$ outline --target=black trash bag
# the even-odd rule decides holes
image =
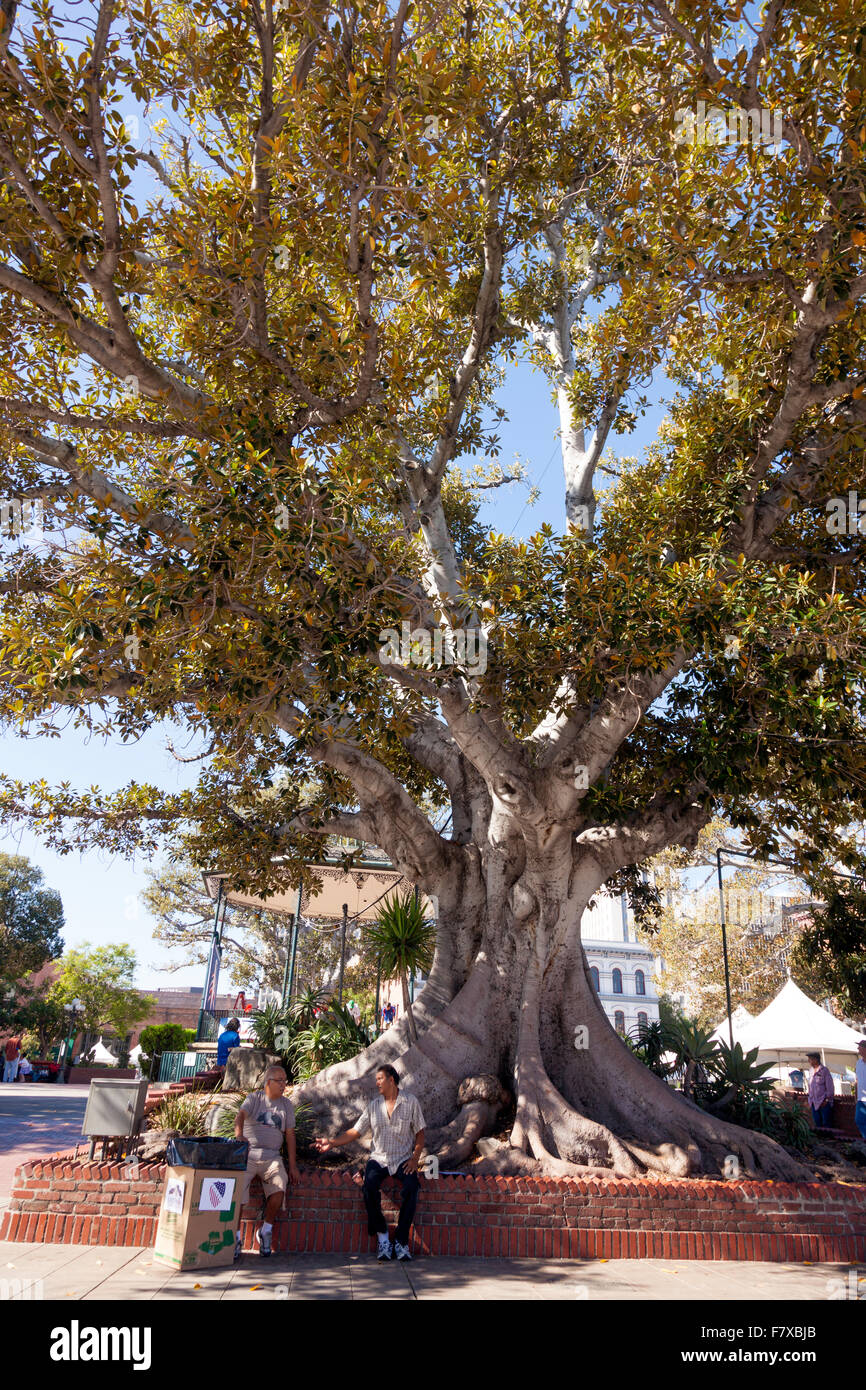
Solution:
[[[246,1170],[249,1147],[248,1141],[231,1138],[192,1138],[176,1137],[169,1141],[166,1152],[166,1163],[170,1166],[182,1166],[205,1169]]]

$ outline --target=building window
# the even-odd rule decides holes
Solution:
[[[647,1027],[648,1023],[648,1015],[644,1012],[638,1012],[637,1018],[638,1020],[638,1024],[643,1027]]]
[[[624,1035],[625,1031],[625,1019],[624,1012],[620,1010],[616,1010],[614,1017],[615,1029],[620,1035]]]
[[[615,967],[612,973],[612,989],[614,994],[623,994],[622,974],[621,970]]]
[[[599,971],[597,966],[592,966],[590,969],[590,974],[596,991],[598,992],[600,988],[600,984]]]
[[[645,981],[645,976],[643,970],[637,970],[635,974],[635,993],[642,996],[646,994]]]

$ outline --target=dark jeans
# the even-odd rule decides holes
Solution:
[[[829,1102],[824,1105],[819,1107],[812,1105],[811,1107],[814,1123],[816,1128],[830,1128],[832,1123],[833,1102]]]
[[[389,1175],[387,1169],[371,1159],[367,1162],[363,1185],[363,1195],[368,1217],[368,1231],[370,1235],[381,1233],[387,1234],[388,1228],[382,1210],[380,1189],[382,1184]],[[401,1203],[395,1237],[397,1242],[404,1245],[408,1243],[410,1228],[414,1218],[420,1185],[417,1173],[406,1174],[404,1162],[397,1169],[393,1176],[402,1182]]]

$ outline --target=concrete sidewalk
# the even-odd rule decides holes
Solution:
[[[816,1301],[851,1299],[855,1285],[861,1298],[866,1297],[866,1268],[851,1272],[848,1266],[825,1264],[813,1266],[749,1262],[675,1262],[654,1260],[580,1261],[477,1259],[418,1259],[407,1264],[377,1263],[372,1255],[316,1254],[262,1258],[247,1254],[237,1266],[179,1274],[154,1263],[152,1249],[1,1242],[0,1247],[0,1298],[68,1301],[237,1300],[363,1300],[387,1298],[457,1300],[673,1300],[714,1302],[783,1300]]]
[[[22,1163],[73,1147],[78,1142],[82,1143],[86,1154],[89,1141],[82,1138],[81,1131],[90,1086],[73,1086],[39,1083],[0,1083],[0,1209],[7,1204],[16,1168]]]

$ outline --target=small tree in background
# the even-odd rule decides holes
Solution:
[[[799,937],[791,957],[792,972],[796,980],[800,972],[808,969],[815,982],[814,997],[829,996],[834,999],[838,1012],[858,1020],[866,1018],[866,885],[859,881],[840,890],[838,884],[828,883],[824,905],[812,910],[812,919]]]
[[[60,933],[64,923],[62,904],[59,892],[44,887],[44,873],[25,857],[0,854],[0,984],[16,985],[63,952],[63,943]]]
[[[418,1038],[410,1000],[408,982],[410,975],[428,972],[431,968],[436,936],[434,924],[425,918],[423,911],[411,892],[404,895],[397,893],[390,900],[386,900],[376,922],[367,929],[367,938],[376,956],[383,978],[398,978],[401,985],[404,1010],[408,1019],[410,1033],[413,1040]]]
[[[60,975],[49,993],[51,999],[63,1005],[77,998],[84,1006],[77,1022],[87,1033],[100,1035],[105,1031],[123,1039],[134,1025],[148,1016],[157,1002],[151,997],[142,995],[134,986],[133,981],[136,965],[136,955],[127,943],[96,947],[85,941],[80,947],[69,950],[62,958]]]
[[[40,989],[26,989],[22,991],[17,1005],[9,1011],[8,1021],[9,1025],[24,1032],[23,1047],[27,1054],[45,1058],[52,1046],[64,1036],[67,1024],[66,1014],[61,1003],[51,996],[49,989],[44,986]]]

